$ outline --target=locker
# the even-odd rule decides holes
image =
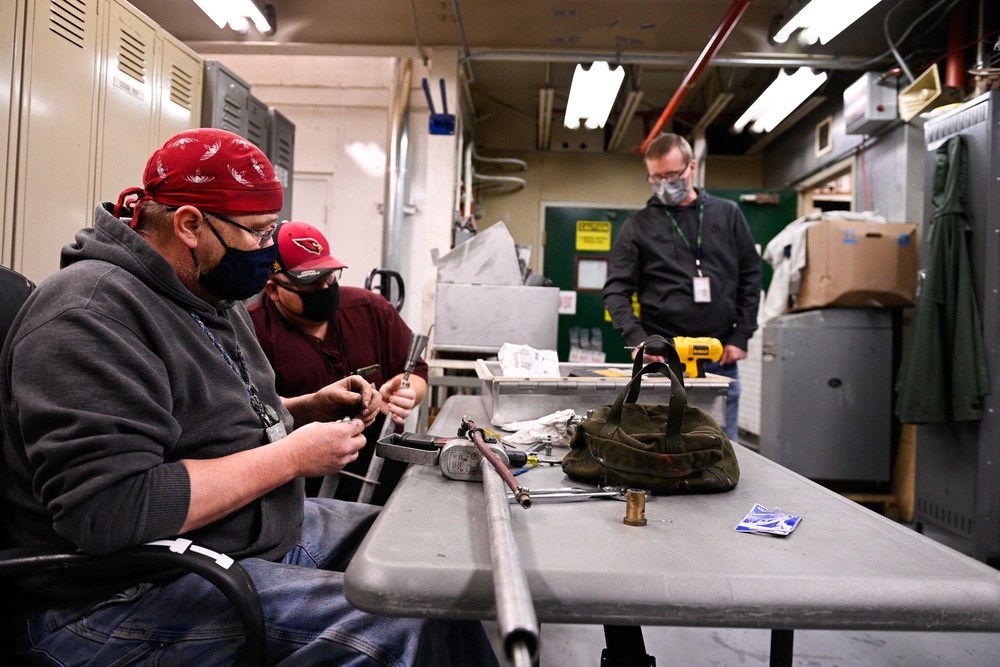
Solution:
[[[96,126],[98,141],[97,168],[97,182],[93,202],[115,201],[119,193],[127,187],[141,185],[141,176],[147,159],[153,149],[154,69],[154,49],[156,34],[156,24],[122,0],[110,0],[108,6],[101,71],[102,78],[98,122]]]
[[[202,127],[212,127],[230,131],[246,138],[248,131],[248,113],[250,93],[250,85],[218,61],[205,61],[204,68],[202,110]]]
[[[58,269],[60,249],[73,239],[76,230],[93,223],[96,140],[94,129],[98,103],[100,38],[98,0],[28,0],[26,4],[26,24],[19,115],[16,199],[12,267],[37,283]]]
[[[279,220],[285,220],[292,219],[292,205],[295,140],[295,126],[290,120],[273,107],[269,107],[268,112],[266,154],[274,167],[277,176],[282,184],[284,191],[284,201],[282,210],[279,214]]]
[[[157,52],[155,84],[157,91],[154,101],[154,138],[152,144],[153,150],[162,145],[166,139],[181,131],[200,126],[203,90],[203,58],[158,26],[157,33]]]

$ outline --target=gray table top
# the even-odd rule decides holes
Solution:
[[[625,503],[612,500],[533,505],[529,510],[511,504],[512,522],[539,622],[805,629],[859,629],[1000,631],[1000,572],[866,509],[738,445],[741,479],[737,488],[725,494],[657,497],[646,504],[646,527],[624,525]],[[435,468],[411,465],[345,573],[347,600],[362,610],[388,615],[483,619],[495,617],[485,505],[481,484],[448,480]],[[804,517],[794,532],[786,538],[740,533],[733,529],[756,503]],[[453,436],[463,415],[469,415],[481,428],[488,425],[480,397],[454,396],[447,401],[430,432]],[[580,485],[566,478],[559,467],[538,466],[517,478],[527,489]]]

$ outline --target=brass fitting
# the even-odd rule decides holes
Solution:
[[[645,526],[647,523],[644,512],[646,496],[646,491],[641,489],[628,489],[626,495],[626,514],[624,518],[624,524],[631,526]]]

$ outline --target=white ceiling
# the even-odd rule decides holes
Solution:
[[[632,133],[641,138],[652,128],[735,2],[727,0],[273,0],[277,28],[274,36],[262,36],[253,29],[245,36],[217,28],[191,0],[129,0],[132,4],[197,51],[207,53],[238,52],[382,54],[422,58],[435,46],[457,47],[465,55],[467,86],[476,114],[475,140],[481,149],[533,149],[538,111],[538,91],[548,83],[555,89],[556,123],[560,121],[575,64],[603,58],[627,66],[625,89],[639,88],[644,94]],[[897,65],[885,36],[884,18],[890,10],[889,33],[897,42],[919,15],[940,4],[912,29],[898,49],[915,75],[947,50],[947,0],[885,0],[846,32],[825,46],[771,45],[767,38],[773,22],[787,8],[786,0],[754,0],[748,6],[710,65],[695,81],[674,118],[674,131],[690,131],[721,92],[734,95],[708,132],[712,152],[742,154],[755,138],[731,136],[727,128],[775,77],[781,66],[809,65],[832,73],[826,94],[836,95],[865,70],[889,72]],[[958,0],[967,13],[960,41],[964,45],[1000,27],[1000,4],[994,0]],[[972,45],[963,55],[970,67],[977,49]],[[613,123],[624,101],[623,91],[612,114]],[[983,41],[989,54],[997,37]],[[977,19],[983,7],[984,27]]]

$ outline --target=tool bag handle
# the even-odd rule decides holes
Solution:
[[[662,336],[657,334],[652,334],[637,347],[632,370],[633,377],[639,372],[643,365],[643,356],[646,345],[657,343],[663,343],[665,348],[665,353],[666,361],[683,384],[684,371],[682,363],[672,341],[667,339]]]
[[[668,439],[680,437],[684,413],[687,403],[686,390],[681,379],[667,363],[655,361],[648,364],[639,370],[620,393],[611,407],[601,433],[602,438],[611,439],[615,431],[619,428],[623,409],[626,403],[635,403],[639,392],[642,376],[650,373],[659,372],[669,376],[671,383],[671,388],[667,421],[665,431]]]

